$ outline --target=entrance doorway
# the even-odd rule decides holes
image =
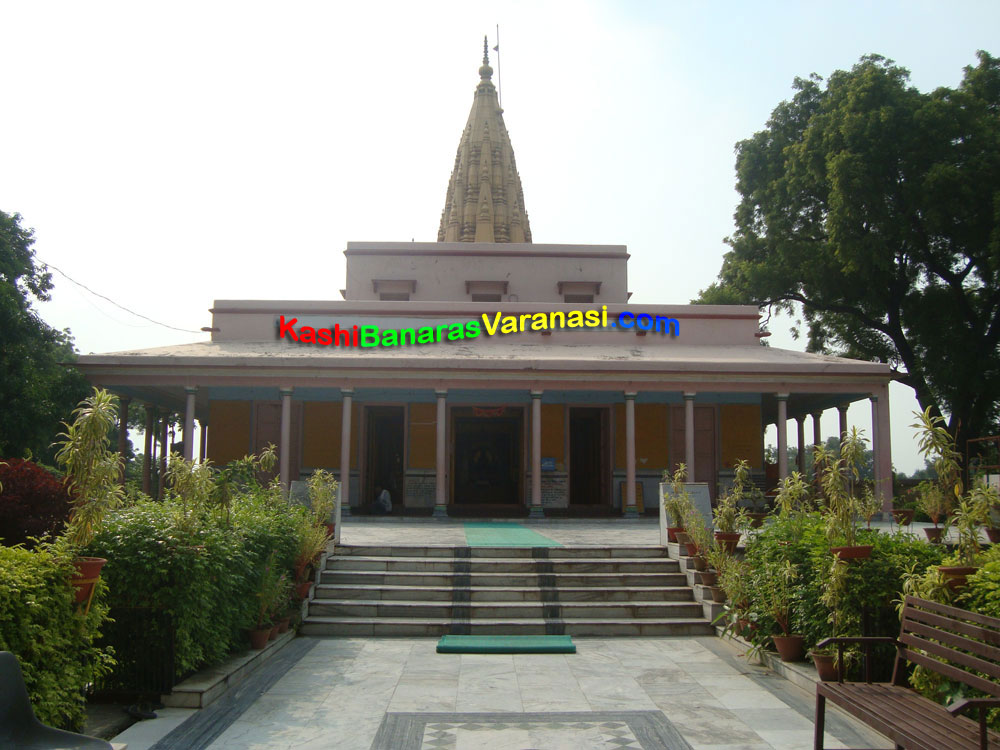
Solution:
[[[571,407],[569,411],[569,503],[571,507],[609,505],[610,501],[609,477],[608,414],[606,409],[596,408]]]
[[[518,505],[522,503],[521,491],[522,463],[522,409],[514,407],[462,408],[452,410],[454,445],[453,499],[456,504],[482,505]]]
[[[376,487],[389,490],[394,512],[402,508],[405,500],[404,493],[405,482],[403,461],[404,447],[404,406],[372,406],[367,408],[366,437],[367,435],[365,496],[362,506],[371,506],[377,494]]]

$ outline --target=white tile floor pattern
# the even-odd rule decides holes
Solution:
[[[719,642],[711,638],[634,638],[626,639],[577,639],[577,655],[455,655],[435,653],[437,639],[320,639],[308,654],[262,695],[209,746],[212,750],[324,750],[328,748],[369,750],[386,713],[441,713],[440,720],[429,724],[415,748],[547,749],[598,750],[635,747],[634,735],[605,714],[612,712],[660,711],[694,750],[801,750],[812,746],[812,722],[802,712],[807,695],[772,674],[779,691],[760,685],[765,671],[718,655]],[[514,720],[516,714],[604,712],[599,721],[545,722]],[[461,714],[511,714],[512,722],[490,727],[468,722]],[[800,693],[798,711],[779,695],[790,689]],[[847,747],[828,731],[827,748]]]

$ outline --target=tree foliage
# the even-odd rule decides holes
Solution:
[[[949,415],[948,429],[963,438],[986,434],[996,422],[1000,405],[1000,60],[980,51],[978,65],[967,67],[960,86],[922,93],[909,84],[909,71],[878,55],[865,56],[849,71],[835,71],[825,83],[817,76],[794,80],[795,96],[775,107],[765,129],[737,145],[737,189],[742,197],[735,214],[736,227],[717,282],[701,293],[700,303],[752,303],[791,311],[800,303],[808,329],[808,350],[889,363],[914,390],[922,407]]]
[[[87,395],[88,388],[85,378],[70,364],[75,358],[70,332],[56,330],[43,321],[32,307],[33,300],[48,301],[52,284],[50,274],[36,265],[33,250],[33,232],[21,226],[21,215],[0,212],[0,354],[0,456],[20,457],[29,454],[51,463],[53,451],[51,444],[63,420],[67,418],[78,401]]]

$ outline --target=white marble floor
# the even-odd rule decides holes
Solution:
[[[439,713],[412,750],[427,748],[572,748],[576,750],[633,747],[630,729],[617,725],[608,712],[660,712],[694,750],[797,750],[812,747],[811,696],[769,672],[749,665],[732,654],[728,646],[713,638],[578,639],[576,655],[455,655],[435,653],[437,639],[319,639],[309,653],[270,687],[210,745],[211,750],[317,750],[330,748],[368,750],[387,715]],[[494,728],[471,724],[465,714],[535,714],[539,713],[596,712],[591,723],[584,716],[560,730],[559,722],[506,724]],[[868,747],[890,747],[842,718],[834,717],[828,722],[828,748],[846,748],[841,739]]]

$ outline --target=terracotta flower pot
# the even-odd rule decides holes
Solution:
[[[747,515],[750,519],[750,524],[752,528],[761,528],[769,514],[767,513],[747,513]]]
[[[325,524],[328,536],[332,538],[335,532],[335,523],[327,523]]]
[[[296,595],[298,599],[303,600],[308,598],[312,585],[313,585],[311,581],[305,581],[296,584]]]
[[[700,572],[707,570],[708,565],[705,557],[696,554],[692,557],[692,561],[695,571]]]
[[[870,545],[853,545],[855,546],[836,547],[832,547],[831,551],[834,555],[843,560],[865,559],[870,558],[873,547]]]
[[[1000,543],[1000,528],[994,527],[984,527],[990,543],[995,544]]]
[[[278,634],[282,634],[288,631],[289,629],[291,617],[290,616],[286,616],[279,619],[276,624]]]
[[[86,603],[85,612],[89,610],[90,604],[101,569],[107,562],[105,558],[81,557],[75,559],[73,563],[76,570],[75,575],[70,579],[75,591],[75,603]]]
[[[261,629],[253,629],[249,631],[249,635],[252,649],[257,650],[265,648],[269,638],[271,628],[263,628]]]
[[[270,629],[268,635],[268,640],[271,641],[275,640],[278,634],[278,625],[274,624]]]
[[[939,527],[936,526],[932,527],[923,528],[927,537],[930,542],[936,544],[940,543],[943,535],[943,529]]]
[[[837,681],[839,678],[838,670],[836,666],[836,655],[824,653],[810,653],[821,681]]]
[[[798,635],[776,636],[771,637],[782,661],[787,662],[802,661],[804,650],[804,636]]]
[[[938,566],[938,569],[945,578],[948,586],[953,590],[957,590],[966,586],[968,576],[974,574],[979,568],[979,566]]]
[[[713,570],[704,570],[706,571],[696,573],[696,577],[702,585],[709,586],[715,586],[717,581],[717,571]]]
[[[891,512],[894,519],[897,524],[903,526],[909,526],[913,520],[915,512],[913,509],[897,509],[893,508]]]
[[[673,543],[678,543],[677,534],[684,531],[683,527],[669,527],[669,525],[667,529],[668,537],[668,542]]]
[[[741,535],[737,532],[726,532],[716,531],[714,533],[714,537],[726,551],[727,553],[731,555],[735,554]]]
[[[718,603],[724,603],[727,599],[727,595],[725,591],[722,587],[713,585],[708,587],[712,597],[713,602]]]

